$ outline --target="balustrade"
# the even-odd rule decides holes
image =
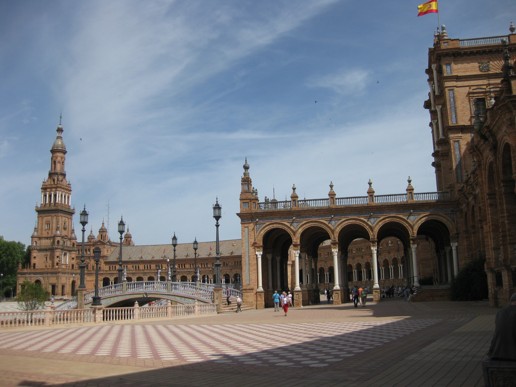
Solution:
[[[102,317],[101,321],[94,321],[95,308],[80,309],[58,310],[53,309],[47,310],[26,311],[12,312],[0,312],[0,328],[19,327],[30,327],[93,323],[122,321],[152,319],[157,319],[179,317],[187,317],[207,315],[213,315],[217,313],[216,304],[196,302],[188,304],[182,304],[159,306],[146,306],[140,307],[136,304],[134,307],[102,308]]]

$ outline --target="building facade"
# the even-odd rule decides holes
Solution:
[[[355,285],[368,287],[378,301],[384,288],[429,285],[448,287],[460,270],[471,261],[480,258],[485,259],[490,303],[495,305],[508,299],[516,284],[516,182],[516,110],[514,57],[516,52],[516,35],[512,24],[508,35],[470,39],[451,39],[443,26],[435,35],[433,47],[429,49],[427,74],[430,91],[424,105],[430,113],[430,127],[437,191],[433,192],[416,192],[410,176],[399,194],[376,195],[372,181],[368,182],[364,196],[338,197],[331,182],[327,196],[321,199],[300,199],[293,185],[290,200],[260,199],[252,181],[249,164],[245,161],[240,189],[241,239],[221,241],[222,279],[242,289],[245,304],[259,308],[271,306],[273,290],[293,291],[295,305],[319,303],[325,290],[332,293],[334,304],[349,300],[349,288]],[[36,207],[37,223],[32,236],[30,265],[18,271],[18,288],[26,280],[39,283],[55,296],[70,297],[76,293],[83,246],[86,266],[86,289],[93,290],[94,282],[93,248],[101,248],[100,277],[102,285],[117,284],[122,250],[123,281],[172,280],[214,282],[215,242],[200,242],[195,250],[192,244],[137,246],[128,230],[119,242],[112,241],[103,223],[96,237],[91,230],[83,244],[85,228],[79,243],[73,223],[74,208],[71,202],[71,187],[66,178],[65,167],[66,148],[63,141],[63,127],[59,125],[51,153],[50,172],[41,189],[41,204]]]

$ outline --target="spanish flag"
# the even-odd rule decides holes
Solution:
[[[438,4],[437,0],[431,0],[419,5],[418,6],[418,17],[421,16],[431,13],[438,13]]]

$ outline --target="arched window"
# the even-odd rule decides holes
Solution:
[[[397,258],[393,258],[392,262],[393,270],[393,279],[400,278],[399,267],[398,259]]]
[[[320,267],[318,273],[318,283],[324,283],[326,282],[325,275],[325,271],[323,267]]]
[[[366,280],[371,280],[372,276],[372,271],[370,262],[366,262],[364,266],[365,268],[365,272]]]
[[[348,264],[347,267],[347,281],[351,283],[352,281],[353,283],[353,268],[351,264]]]
[[[333,266],[330,266],[328,269],[328,282],[330,283],[334,283],[334,270]]]
[[[363,280],[362,265],[359,263],[357,263],[355,268],[356,272],[357,281],[361,281]]]
[[[390,275],[389,262],[386,258],[383,262],[383,279],[390,279]]]

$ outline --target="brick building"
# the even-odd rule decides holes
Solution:
[[[278,289],[291,289],[296,305],[318,302],[324,289],[332,290],[335,303],[346,302],[350,287],[356,284],[369,287],[377,300],[383,287],[413,285],[448,286],[462,267],[475,258],[485,258],[491,305],[507,300],[516,282],[516,208],[515,185],[516,110],[514,58],[516,47],[515,29],[512,24],[508,35],[470,39],[451,39],[444,27],[435,34],[433,47],[429,49],[427,74],[430,91],[424,105],[430,113],[430,127],[437,191],[417,193],[409,176],[404,193],[377,195],[370,180],[365,196],[338,198],[332,182],[327,197],[322,199],[299,199],[294,185],[290,200],[260,199],[252,181],[246,159],[240,190],[241,239],[221,242],[222,278],[242,288],[245,304],[260,308],[271,305],[271,294]],[[36,207],[37,221],[31,240],[31,264],[18,272],[18,288],[24,280],[40,283],[55,296],[70,297],[76,293],[82,245],[78,240],[73,221],[74,209],[71,203],[71,187],[66,178],[65,167],[66,148],[63,141],[63,127],[59,125],[51,153],[50,172],[41,189],[41,204]],[[118,282],[120,246],[122,248],[124,279],[128,281],[157,280],[165,281],[173,277],[173,259],[176,255],[176,280],[191,281],[198,266],[200,280],[210,283],[214,279],[215,242],[200,242],[196,251],[191,244],[178,244],[175,250],[170,243],[148,246],[136,246],[128,229],[121,243],[111,240],[103,223],[96,236],[90,231],[84,244],[86,268],[85,288],[92,291],[94,282],[93,247],[101,248],[100,277],[103,285]]]

